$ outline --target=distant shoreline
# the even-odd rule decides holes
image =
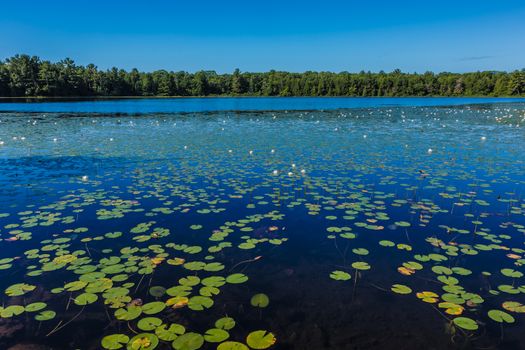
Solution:
[[[203,70],[195,72],[159,70],[148,72],[143,72],[136,69],[126,70],[115,67],[107,70],[98,69],[96,65],[78,65],[70,59],[53,62],[42,60],[38,56],[16,55],[0,62],[0,96],[6,97],[37,98],[45,97],[56,98],[175,98],[198,97],[361,97],[462,97],[525,96],[525,69],[510,72],[500,71],[483,71],[459,73],[445,72],[406,73],[398,69],[389,72],[379,71],[343,72],[309,71],[298,73],[272,70],[265,72],[241,72],[238,68],[229,74]]]
[[[374,98],[381,99],[383,98],[394,99],[415,98],[420,99],[441,98],[462,99],[466,98],[481,99],[485,98],[502,99],[512,99],[521,100],[525,99],[525,95],[516,96],[516,95],[495,96],[487,95],[463,96],[449,96],[445,95],[425,96],[347,96],[305,96],[301,95],[295,96],[271,96],[249,95],[231,95],[197,96],[180,96],[174,95],[176,96],[49,96],[31,96],[23,97],[19,96],[13,97],[0,96],[0,102],[7,100],[69,100],[73,101],[78,100],[85,100],[89,101],[98,100],[112,100],[135,99],[139,100],[146,99],[217,99],[226,98],[238,99],[259,98],[263,99],[274,98],[288,98],[292,99],[297,98],[317,98],[321,99],[326,98],[350,98],[359,99]]]

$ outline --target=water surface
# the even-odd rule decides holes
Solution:
[[[339,105],[327,109],[325,99],[296,99],[282,111],[269,100],[261,111],[238,111],[246,99],[225,102],[217,112],[217,98],[191,101],[201,112],[174,113],[180,108],[165,100],[132,100],[100,102],[19,104],[24,111],[0,113],[0,293],[0,348],[91,349],[127,347],[131,349],[235,349],[230,342],[274,349],[523,349],[524,295],[525,171],[524,134],[525,106],[522,102],[421,106],[413,100],[394,99],[403,106],[380,107],[387,99],[348,110]],[[137,112],[141,115],[114,115],[109,112]],[[64,113],[51,112],[52,105]]]
[[[207,98],[140,98],[122,99],[118,98],[110,99],[30,99],[26,100],[14,99],[0,100],[0,111],[49,112],[109,113],[158,113],[220,111],[230,111],[311,110],[329,110],[354,108],[434,106],[452,106],[474,104],[487,104],[521,102],[525,102],[524,98],[495,98],[415,97],[410,98],[366,97],[245,97],[241,98],[223,97],[211,97]]]

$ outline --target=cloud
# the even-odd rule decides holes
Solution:
[[[496,56],[492,56],[489,55],[485,56],[469,56],[461,58],[460,61],[474,61],[490,59],[490,58],[494,58]]]

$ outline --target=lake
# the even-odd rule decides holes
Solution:
[[[129,114],[152,113],[196,112],[215,111],[292,110],[326,110],[354,108],[448,106],[474,104],[483,104],[525,102],[525,98],[484,98],[426,97],[405,98],[391,97],[360,97],[356,98],[334,97],[244,97],[240,98],[222,97],[210,97],[208,98],[137,98],[123,99],[119,98],[101,99],[7,99],[0,100],[0,111],[47,112],[115,113],[125,113]]]
[[[14,102],[0,102],[0,294],[0,349],[175,349],[179,350],[316,349],[520,349],[524,348],[525,271],[525,99],[404,98],[195,98]]]

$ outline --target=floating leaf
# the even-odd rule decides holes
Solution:
[[[36,302],[25,306],[25,311],[28,312],[34,312],[39,311],[47,307],[47,304],[43,302]]]
[[[129,306],[126,308],[122,308],[115,311],[115,317],[120,320],[124,320],[128,321],[133,320],[137,318],[141,315],[143,309],[139,306]]]
[[[123,348],[129,341],[130,339],[127,335],[123,334],[111,334],[113,335],[104,336],[106,337],[102,338],[101,344],[104,349],[111,350],[115,350]]]
[[[178,337],[180,335],[184,334],[185,332],[185,327],[179,324],[173,324],[169,325],[169,327],[165,324],[159,326],[155,329],[155,333],[159,338],[160,340],[167,341],[172,341]]]
[[[249,278],[245,275],[241,273],[230,274],[226,279],[226,282],[232,284],[238,284],[246,282],[248,279]]]
[[[217,328],[214,328],[207,330],[204,335],[204,337],[205,341],[215,343],[219,343],[224,341],[229,338],[229,333],[222,329]]]
[[[234,319],[230,317],[224,317],[220,319],[218,319],[215,323],[215,327],[218,328],[226,330],[229,330],[235,327],[235,323],[236,324]]]
[[[18,283],[13,285],[12,285],[5,290],[5,294],[9,296],[20,296],[32,291],[36,288],[36,286],[27,284],[25,283]]]
[[[369,264],[365,262],[355,262],[351,264],[352,268],[359,270],[369,270],[371,268]]]
[[[40,311],[35,317],[35,320],[40,321],[46,321],[51,320],[56,317],[56,312],[51,310]]]
[[[345,280],[349,280],[351,277],[352,276],[348,273],[343,271],[337,270],[330,272],[330,278],[334,279],[335,280],[340,280],[344,281]]]
[[[500,323],[514,323],[515,321],[514,317],[511,315],[503,311],[499,310],[494,310],[494,309],[488,311],[488,316],[493,320]]]
[[[252,331],[254,332],[249,333],[246,339],[248,346],[254,349],[266,349],[273,345],[276,341],[275,336],[271,333],[265,330]]]
[[[459,327],[468,330],[473,331],[478,329],[478,324],[473,320],[469,318],[465,317],[457,317],[453,319],[454,324]]]
[[[193,310],[198,311],[200,311],[209,308],[214,304],[213,299],[203,296],[194,296],[189,299],[188,303],[188,307]]]
[[[94,303],[96,300],[97,302],[98,297],[96,294],[90,293],[83,293],[74,298],[74,303],[77,305],[85,306],[86,305]]]
[[[262,293],[257,294],[253,295],[250,302],[252,306],[256,307],[263,308],[267,307],[269,304],[269,299],[267,295]]]
[[[186,333],[176,338],[172,343],[172,347],[176,350],[196,350],[202,347],[204,340],[203,336],[197,333],[189,332],[191,333]]]
[[[142,307],[142,311],[144,314],[151,315],[156,314],[164,310],[166,306],[166,304],[162,302],[158,301],[156,302],[151,302],[143,305]]]
[[[249,348],[245,345],[241,343],[237,342],[229,341],[227,341],[218,345],[217,350],[249,350]]]
[[[155,329],[162,324],[162,320],[158,318],[154,317],[147,317],[138,321],[137,326],[140,329],[144,331],[150,331]]]
[[[391,288],[392,291],[398,294],[410,294],[412,291],[412,289],[405,285],[399,284],[394,284]]]
[[[129,342],[127,346],[127,350],[151,350],[156,348],[159,344],[159,340],[157,336],[153,334],[147,333],[141,333],[134,336]]]

